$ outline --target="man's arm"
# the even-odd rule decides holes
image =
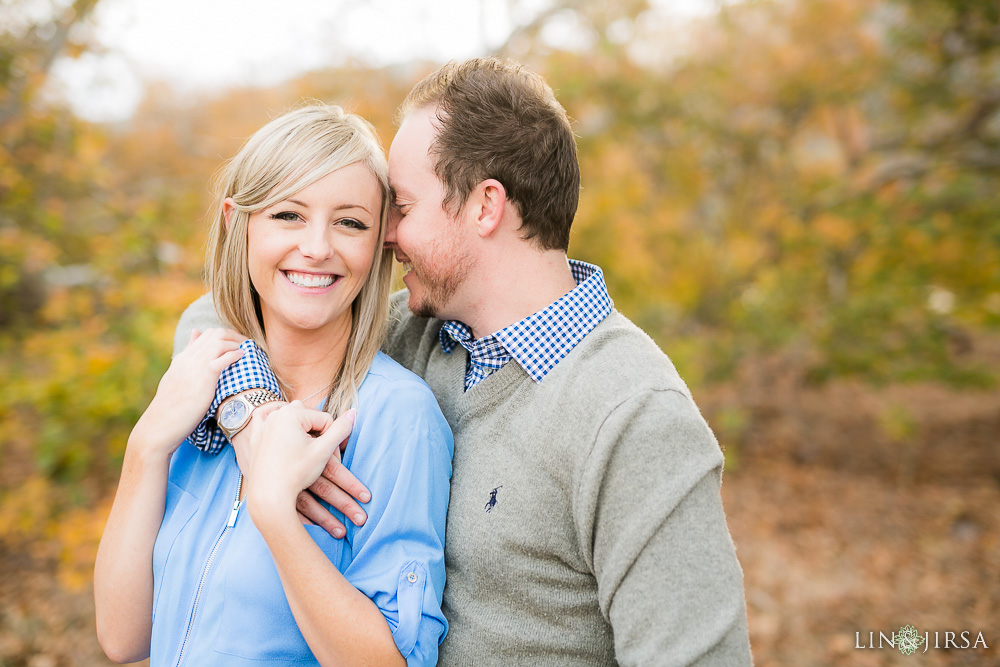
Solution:
[[[646,390],[624,401],[605,420],[592,451],[574,507],[582,544],[593,544],[592,564],[598,583],[600,604],[613,626],[617,661],[624,665],[641,664],[681,665],[700,664],[751,665],[742,574],[726,523],[720,496],[722,457],[715,440],[690,397],[674,390]]]
[[[194,301],[186,308],[179,321],[175,331],[173,356],[175,357],[187,346],[192,330],[205,331],[211,328],[229,328],[229,325],[222,323],[216,312],[211,293],[207,293]]]

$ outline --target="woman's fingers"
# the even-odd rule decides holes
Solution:
[[[244,350],[238,347],[224,352],[219,356],[208,364],[208,368],[213,374],[222,372],[222,371],[238,361],[244,356]]]
[[[252,414],[251,420],[257,419],[261,422],[265,421],[271,414],[285,405],[287,404],[282,401],[271,401],[258,407]]]
[[[192,331],[192,338],[189,342],[187,349],[210,351],[214,350],[233,349],[239,346],[246,338],[237,332],[230,329],[212,328],[195,336]]]
[[[342,465],[331,474],[332,479],[322,479],[321,474],[332,458],[336,459],[340,445],[350,434],[353,427],[356,411],[350,410],[334,421],[328,413],[304,407],[300,401],[293,401],[270,414],[263,423],[261,429],[252,435],[249,468],[253,486],[274,484],[273,489],[283,495],[285,490],[294,492],[296,511],[327,530],[336,537],[344,536],[343,527],[309,494],[304,495],[299,491],[310,487],[322,498],[345,513],[355,524],[362,525],[367,518],[360,506],[339,483],[359,495],[368,492]]]
[[[246,339],[233,330],[210,329],[203,333],[193,331],[189,343],[178,356],[196,363],[200,358],[206,365],[211,360],[215,360],[227,353],[239,349],[239,345]]]
[[[343,440],[349,437],[353,428],[356,411],[351,409],[330,423],[328,413],[302,407],[301,401],[294,401],[288,406],[295,411],[298,422],[309,434],[316,434],[310,448],[310,458],[319,464],[316,470],[320,472],[337,450]]]
[[[356,418],[357,410],[352,408],[347,411],[332,422],[327,428],[322,431],[322,435],[329,438],[334,441],[335,447],[339,447],[341,443],[349,437],[353,429]]]
[[[286,404],[280,401],[271,401],[258,407],[252,412],[250,422],[231,439],[233,445],[240,448],[248,447],[254,435],[271,414]],[[218,410],[216,415],[218,418]]]
[[[339,509],[357,525],[363,525],[368,517],[356,501],[354,497],[363,498],[367,501],[370,497],[366,489],[342,464],[339,459],[339,449],[342,442],[348,438],[353,427],[356,414],[356,410],[350,410],[334,421],[326,430],[315,438],[313,454],[318,457],[323,473],[311,486],[316,494]]]
[[[207,337],[207,339],[214,339],[232,341],[239,343],[245,341],[246,337],[231,329],[225,328],[210,328],[200,334],[200,337]]]
[[[305,407],[301,401],[295,400],[288,404],[286,408],[289,412],[293,414],[297,422],[307,433],[318,434],[324,433],[334,422],[332,416],[327,412]],[[353,425],[353,417],[347,429],[348,436]]]

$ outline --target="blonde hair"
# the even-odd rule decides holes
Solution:
[[[365,164],[378,181],[382,196],[378,238],[371,270],[352,306],[352,323],[345,359],[333,380],[333,385],[326,401],[326,410],[335,416],[349,409],[386,335],[392,266],[391,252],[383,247],[389,204],[388,168],[384,152],[373,126],[362,118],[334,105],[310,104],[293,110],[271,121],[251,136],[235,156],[221,170],[216,182],[217,210],[210,229],[206,261],[207,283],[220,318],[267,351],[259,298],[250,280],[248,260],[248,227],[250,215],[282,201],[336,170],[358,162]],[[224,202],[229,197],[235,202],[228,227],[225,220]]]

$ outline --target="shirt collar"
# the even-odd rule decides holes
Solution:
[[[575,260],[568,260],[572,274],[578,286],[543,309],[482,339],[473,340],[471,329],[464,324],[454,320],[446,321],[439,334],[440,344],[447,354],[459,343],[476,356],[488,355],[486,360],[479,358],[477,362],[499,367],[512,357],[537,383],[541,381],[564,357],[612,311],[613,304],[607,290],[602,271],[598,266]]]

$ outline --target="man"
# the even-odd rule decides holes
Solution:
[[[445,66],[416,85],[399,109],[401,123],[388,155],[395,202],[386,240],[405,267],[405,290],[394,297],[395,318],[386,352],[428,381],[455,434],[455,456],[446,537],[447,582],[443,608],[451,626],[439,652],[441,665],[750,664],[742,576],[725,521],[720,494],[722,454],[672,363],[642,331],[613,309],[599,267],[567,260],[569,233],[578,202],[579,170],[574,137],[566,114],[543,79],[506,60],[476,59]],[[177,337],[206,318],[204,299],[183,318]]]

